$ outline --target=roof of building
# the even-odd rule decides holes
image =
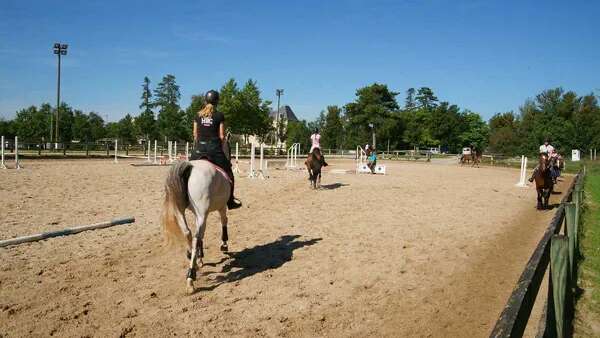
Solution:
[[[279,107],[279,111],[281,115],[289,121],[295,122],[299,121],[290,106],[286,105]],[[276,117],[277,111],[273,109],[270,113],[270,117],[273,119],[277,118]]]

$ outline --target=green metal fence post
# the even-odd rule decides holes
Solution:
[[[574,264],[576,264],[576,242],[578,236],[576,226],[576,220],[575,216],[576,212],[576,207],[575,203],[571,202],[565,202],[565,212],[566,210],[565,219],[566,226],[565,229],[565,233],[568,237],[569,268],[569,273],[571,280],[575,280],[575,268]]]
[[[553,293],[555,313],[557,338],[561,338],[566,337],[567,330],[566,311],[568,311],[567,300],[567,293],[569,289],[568,282],[569,282],[568,273],[568,238],[563,235],[554,235],[551,240],[551,249],[550,253],[552,270],[551,268],[551,275],[553,287]]]

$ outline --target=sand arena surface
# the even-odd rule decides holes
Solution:
[[[271,170],[269,181],[238,178],[237,193],[245,207],[229,213],[230,255],[220,253],[220,225],[217,212],[209,217],[205,240],[205,264],[195,285],[201,289],[192,296],[185,295],[186,258],[181,250],[165,249],[159,219],[166,167],[131,167],[125,159],[114,165],[110,160],[26,161],[24,171],[0,171],[0,239],[103,221],[122,216],[136,216],[136,223],[8,248],[0,248],[0,337],[35,336],[249,336],[448,336],[483,337],[489,334],[522,270],[554,212],[536,212],[534,188],[517,189],[518,170],[498,168],[476,168],[418,163],[388,162],[388,176],[323,173],[323,190],[311,191],[305,172]],[[332,161],[331,169],[352,168],[352,162]],[[568,178],[556,190],[567,190]],[[554,195],[551,203],[557,203],[562,196]]]

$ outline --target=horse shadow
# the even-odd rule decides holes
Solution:
[[[221,260],[221,262],[205,264],[214,266],[223,262],[227,261],[220,271],[225,274],[215,278],[215,284],[200,288],[196,291],[207,291],[212,290],[221,285],[221,284],[235,282],[265,271],[278,268],[292,260],[294,250],[307,246],[311,246],[322,240],[322,238],[315,238],[303,241],[298,241],[299,235],[286,235],[270,243],[260,245],[237,252],[229,252],[225,254],[229,257]]]
[[[321,186],[322,189],[331,190],[337,189],[344,186],[348,186],[350,184],[338,183],[332,183],[334,184],[322,185]]]

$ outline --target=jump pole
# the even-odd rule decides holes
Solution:
[[[256,176],[256,174],[254,168],[255,147],[254,143],[253,142],[251,146],[250,163],[250,168],[248,176],[250,178],[255,178]]]
[[[15,169],[21,169],[18,157],[18,138],[19,137],[15,136]]]
[[[114,163],[118,163],[117,155],[118,151],[118,139],[115,139],[114,154]]]
[[[168,141],[167,143],[168,151],[168,158],[169,158],[168,160],[170,164],[172,161],[172,141]]]
[[[173,148],[173,161],[176,161],[177,159],[177,141],[174,141]]]
[[[147,158],[146,162],[151,163],[150,155],[151,151],[151,143],[148,139],[147,141]]]
[[[0,165],[0,169],[7,169],[5,165],[4,148],[5,144],[5,140],[4,136],[1,136],[1,144],[0,148],[1,156]]]
[[[154,140],[154,159],[153,164],[158,164],[157,159],[157,140]]]
[[[264,158],[264,144],[261,143],[260,146],[260,155],[259,172],[259,176],[261,179],[265,179],[266,177],[264,168],[263,164]]]
[[[233,173],[240,173],[239,164],[238,166],[239,160],[239,145],[236,141],[235,159],[235,164],[233,169]]]
[[[521,160],[520,177],[519,182],[515,185],[518,187],[527,187],[526,183],[525,183],[527,167],[527,157],[526,157],[523,155],[522,154]]]
[[[189,161],[189,142],[186,142],[186,160]]]
[[[89,230],[101,229],[118,225],[131,223],[135,222],[135,217],[128,217],[126,218],[116,219],[106,222],[97,223],[88,225],[77,226],[56,231],[52,231],[43,233],[25,236],[0,241],[0,247],[4,247],[12,245],[16,245],[24,243],[38,241],[50,238],[70,235],[78,233]]]

